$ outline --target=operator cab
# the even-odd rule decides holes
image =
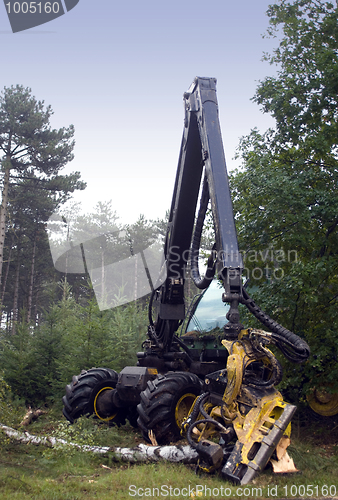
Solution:
[[[230,306],[222,301],[222,296],[224,289],[218,280],[214,279],[206,290],[194,297],[188,311],[180,337],[181,339],[189,349],[192,357],[201,361],[216,361],[225,360],[228,354],[221,341],[224,337],[224,332],[223,328],[228,322],[226,315]]]
[[[218,334],[222,333],[224,325],[228,323],[226,316],[229,309],[229,304],[224,303],[222,300],[223,288],[219,281],[216,279],[211,282],[208,288],[194,298],[188,314],[188,320],[185,332],[185,334],[194,333],[200,335],[218,333]]]

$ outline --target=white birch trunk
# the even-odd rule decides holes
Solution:
[[[114,459],[126,461],[133,463],[140,462],[155,462],[164,460],[172,462],[181,462],[187,464],[192,464],[197,463],[198,457],[198,453],[191,447],[187,445],[149,446],[144,444],[140,444],[134,448],[112,447],[81,445],[52,437],[48,437],[44,436],[40,437],[32,435],[27,432],[20,432],[7,426],[0,424],[0,428],[9,436],[23,443],[28,443],[38,445],[52,446],[61,445],[75,447],[84,452],[88,452],[100,454],[112,453]]]

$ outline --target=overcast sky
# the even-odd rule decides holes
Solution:
[[[182,97],[196,76],[216,77],[223,139],[228,169],[234,168],[233,156],[240,137],[256,126],[262,131],[272,124],[271,118],[262,114],[258,106],[250,101],[260,80],[275,70],[261,59],[264,51],[271,51],[278,41],[261,38],[268,25],[267,8],[270,2],[266,0],[216,0],[212,2],[179,0],[150,0],[117,2],[113,0],[81,0],[71,11],[51,22],[29,30],[12,34],[4,5],[0,5],[0,41],[2,49],[1,87],[19,84],[30,87],[36,98],[52,106],[54,112],[52,127],[75,125],[75,158],[63,172],[79,171],[89,187],[76,197],[88,212],[98,201],[112,200],[114,208],[124,222],[134,222],[142,212],[147,218],[164,217],[165,212],[170,206],[183,128],[183,110]]]

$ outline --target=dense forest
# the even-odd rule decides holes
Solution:
[[[91,214],[83,214],[78,204],[68,203],[74,191],[86,189],[78,171],[64,176],[61,169],[73,158],[74,126],[55,130],[50,127],[51,107],[34,98],[31,89],[18,86],[3,89],[0,100],[0,147],[2,154],[2,189],[0,250],[1,308],[0,364],[2,373],[15,395],[28,404],[51,402],[60,397],[73,374],[96,365],[102,365],[119,370],[134,359],[146,334],[147,320],[147,291],[143,294],[134,272],[133,301],[117,308],[99,306],[90,274],[90,260],[100,261],[102,274],[110,257],[108,245],[120,249],[119,259],[138,253],[140,244],[144,248],[155,242],[161,246],[166,226],[165,221],[148,221],[142,216],[132,225],[122,226],[110,202],[100,202]],[[59,270],[53,259],[53,249],[62,246],[62,235],[55,234],[60,239],[52,240],[50,232],[51,220],[56,213],[60,214],[67,242],[95,240],[94,259],[88,259],[84,269],[67,268]],[[120,234],[119,245],[111,237]],[[123,294],[123,290],[117,290],[116,294]]]

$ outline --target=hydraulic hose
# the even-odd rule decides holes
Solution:
[[[189,443],[195,450],[198,444],[193,440],[192,436],[192,432],[195,427],[200,424],[207,423],[211,424],[218,428],[222,432],[226,432],[227,429],[219,422],[214,419],[208,415],[203,406],[205,402],[211,395],[207,392],[201,394],[196,401],[193,409],[191,414],[189,418],[189,425],[186,436]],[[201,412],[204,418],[200,420],[196,421],[196,419]]]
[[[250,312],[264,325],[271,330],[274,342],[284,355],[293,362],[297,363],[301,363],[308,359],[310,353],[310,349],[307,343],[297,335],[280,325],[266,314],[260,308],[248,294],[244,287],[242,291],[243,298],[241,302],[246,305]]]
[[[214,261],[213,252],[208,259],[207,269],[204,277],[201,278],[198,265],[200,245],[203,227],[209,200],[209,190],[206,175],[204,178],[202,191],[199,210],[193,235],[191,249],[191,275],[196,288],[203,289],[207,288],[213,279],[215,274],[215,266],[216,262]]]
[[[207,418],[209,419],[204,419],[191,423],[191,424],[188,429],[187,434],[187,439],[191,447],[195,449],[197,448],[198,444],[193,440],[192,435],[191,435],[194,428],[195,427],[200,424],[207,423],[211,424],[218,428],[221,432],[225,432],[228,430],[224,426],[215,420],[211,418]]]
[[[149,323],[151,326],[155,326],[154,325],[152,314],[152,310],[153,302],[156,291],[157,290],[153,289],[151,294],[148,306],[148,317]]]
[[[206,393],[203,393],[199,396],[198,397],[195,403],[194,407],[190,416],[191,422],[193,423],[196,419],[199,413],[202,411],[203,405],[206,399],[210,396],[208,392],[204,392]]]

